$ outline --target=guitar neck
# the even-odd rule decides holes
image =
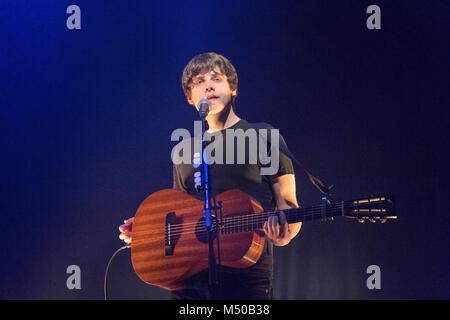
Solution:
[[[344,201],[330,204],[324,202],[322,205],[303,208],[295,208],[284,210],[282,210],[286,217],[287,223],[292,223],[317,220],[326,220],[332,217],[339,216],[344,216],[345,205]],[[221,229],[222,233],[230,233],[250,231],[254,231],[263,228],[263,226],[270,216],[279,215],[281,211],[274,211],[272,212],[266,212],[258,214],[254,214],[224,218],[222,221],[222,225]]]

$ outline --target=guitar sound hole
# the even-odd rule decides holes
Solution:
[[[205,219],[203,216],[197,223],[195,233],[198,240],[199,241],[203,243],[208,243],[208,235],[207,230],[205,224]],[[217,238],[216,224],[216,220],[217,219],[213,218],[212,234],[213,240]]]

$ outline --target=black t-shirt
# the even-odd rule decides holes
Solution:
[[[277,172],[272,175],[261,175],[261,165],[259,162],[251,161],[249,155],[249,140],[247,138],[245,148],[245,162],[242,164],[236,164],[239,156],[237,149],[237,145],[235,143],[234,164],[226,164],[226,147],[223,151],[223,159],[222,164],[214,163],[209,166],[210,183],[212,196],[217,195],[227,190],[234,189],[240,189],[258,200],[263,207],[264,211],[273,211],[276,204],[273,197],[271,185],[276,177],[288,174],[294,174],[294,170],[291,161],[287,156],[280,152],[279,155],[279,167]],[[198,199],[203,199],[203,192],[196,189],[196,184],[199,184],[200,174],[200,167],[194,163],[182,164],[173,164],[173,188],[186,192]],[[266,241],[266,245],[262,255],[257,263],[251,267],[246,269],[236,269],[223,267],[223,272],[238,274],[241,276],[247,276],[264,277],[272,279],[273,273],[273,245],[271,241]],[[235,130],[239,129],[246,130],[253,127],[246,120],[241,120],[229,128]],[[222,136],[224,146],[227,144],[225,130],[211,133],[213,142],[218,134]],[[186,145],[190,145],[193,149],[195,138],[187,140],[183,140],[176,146]],[[196,156],[199,160],[199,154],[195,155],[192,151],[192,161]]]

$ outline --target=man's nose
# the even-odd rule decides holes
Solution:
[[[206,83],[206,87],[205,90],[206,92],[210,92],[210,91],[214,90],[214,82],[210,80],[209,79]]]

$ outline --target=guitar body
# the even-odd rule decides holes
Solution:
[[[204,203],[184,192],[173,189],[165,189],[150,195],[139,207],[136,213],[133,225],[131,255],[133,267],[140,279],[149,284],[169,290],[177,290],[182,289],[184,280],[208,267],[208,245],[204,225]],[[221,265],[236,268],[246,268],[256,263],[262,254],[265,240],[263,233],[248,231],[247,232],[225,233],[219,233],[219,240]],[[230,190],[216,196],[216,202],[222,201],[222,218],[253,214],[263,213],[263,208],[254,198],[239,190]],[[214,248],[217,257],[217,240],[214,240]]]

